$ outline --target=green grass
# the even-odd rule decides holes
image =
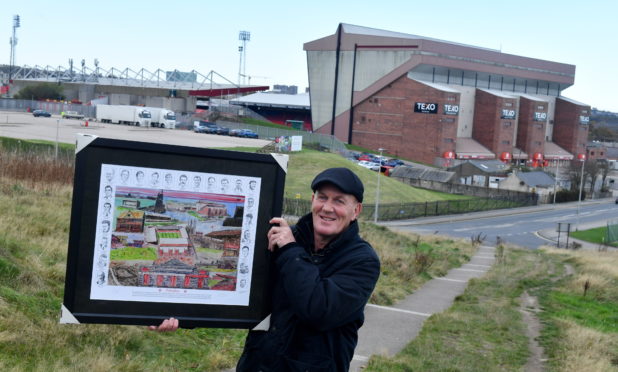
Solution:
[[[570,233],[570,236],[578,239],[597,244],[606,244],[607,238],[607,226],[593,228],[592,229],[575,231]],[[618,242],[612,242],[607,245],[618,246]]]
[[[154,248],[146,248],[124,247],[126,248],[112,249],[110,255],[110,260],[157,260],[157,255]]]
[[[572,320],[585,327],[592,328],[607,333],[614,333],[618,334],[618,303],[613,302],[599,301],[591,296],[584,297],[582,293],[567,293],[560,291],[554,291],[550,293],[546,303],[548,307],[546,311],[556,318],[566,318]]]
[[[311,181],[322,170],[333,167],[345,167],[354,171],[359,177],[365,186],[364,203],[371,204],[375,202],[378,174],[360,166],[335,154],[328,153],[311,150],[304,150],[300,153],[291,154],[288,166],[288,173],[286,177],[285,198],[295,198],[296,194],[300,194],[301,199],[310,200],[312,192],[310,188]],[[460,200],[468,197],[437,192],[405,186],[400,182],[380,174],[380,203],[405,203],[441,200]]]

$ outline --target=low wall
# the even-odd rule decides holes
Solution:
[[[416,187],[437,191],[453,194],[465,195],[486,198],[494,198],[520,200],[535,198],[536,199],[537,195],[533,193],[493,188],[489,188],[476,186],[452,183],[445,183],[434,181],[430,181],[396,177],[392,177],[406,184]]]

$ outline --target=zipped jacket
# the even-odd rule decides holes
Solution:
[[[275,265],[276,269],[270,327],[268,331],[250,331],[247,337],[244,350],[237,366],[237,371],[348,371],[358,339],[358,330],[364,322],[364,308],[378,280],[380,269],[380,262],[373,248],[359,236],[358,222],[353,221],[348,228],[322,250],[314,252],[312,215],[310,214],[301,218],[296,226],[292,228],[296,241],[288,244],[276,251]]]

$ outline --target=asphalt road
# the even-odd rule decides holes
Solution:
[[[539,236],[538,232],[542,230],[556,230],[558,223],[571,223],[571,229],[575,230],[578,226],[589,225],[601,226],[611,219],[618,219],[618,208],[613,199],[582,201],[578,213],[578,203],[566,203],[553,206],[551,205],[473,213],[462,215],[454,215],[437,218],[387,222],[382,225],[397,227],[395,229],[425,234],[435,234],[451,236],[461,238],[468,238],[482,234],[487,244],[495,244],[498,237],[505,242],[533,249],[548,243],[546,239]]]
[[[206,134],[200,134],[187,130],[177,130],[130,126],[114,124],[106,124],[89,121],[87,128],[84,124],[84,120],[63,119],[55,115],[50,118],[42,117],[34,117],[29,113],[12,112],[2,111],[0,115],[0,137],[6,137],[26,139],[44,140],[63,143],[75,143],[77,133],[83,133],[106,138],[197,147],[204,148],[253,147],[263,147],[272,141],[261,139],[252,139]]]

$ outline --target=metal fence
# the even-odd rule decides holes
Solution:
[[[533,196],[528,198],[501,199],[491,198],[478,198],[462,200],[440,201],[433,201],[414,203],[380,203],[378,207],[378,220],[385,221],[403,219],[466,213],[498,209],[502,209],[536,205],[537,201]],[[285,198],[283,205],[283,215],[301,216],[311,211],[311,201],[307,200]],[[363,210],[360,217],[370,220],[374,218],[375,212],[375,204],[363,204]]]
[[[8,99],[0,99],[0,111],[30,112],[38,109],[47,111],[52,114],[59,115],[64,111],[75,111],[81,114],[86,118],[95,118],[95,106],[90,106],[79,104],[74,104],[69,102],[47,101],[30,100]]]

